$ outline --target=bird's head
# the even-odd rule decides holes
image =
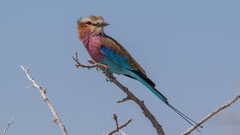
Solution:
[[[97,16],[91,15],[85,18],[81,18],[77,21],[78,25],[77,29],[78,29],[80,41],[82,37],[83,38],[87,38],[85,37],[91,35],[95,35],[99,34],[104,33],[103,28],[104,27],[110,24],[107,24],[109,23],[104,22],[104,18],[100,16]]]

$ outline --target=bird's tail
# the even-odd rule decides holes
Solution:
[[[146,76],[142,77],[136,74],[133,76],[131,76],[138,80],[150,90],[154,94],[162,101],[168,106],[181,117],[187,122],[194,127],[196,127],[196,129],[200,132],[197,128],[198,125],[197,122],[196,122],[190,118],[174,107],[170,104],[169,103],[167,98],[156,89],[154,88],[155,84],[148,78]],[[202,128],[201,125],[200,127]]]
[[[142,83],[152,92],[162,101],[168,106],[181,117],[188,123],[192,126],[195,127],[196,127],[196,129],[200,132],[197,128],[198,125],[197,122],[196,122],[177,109],[170,104],[169,103],[167,100],[168,100],[167,98],[156,89],[155,88],[150,86],[147,82],[143,80],[144,81],[139,81]]]

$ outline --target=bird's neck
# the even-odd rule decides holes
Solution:
[[[91,32],[89,31],[78,31],[78,33],[80,41],[84,42],[88,40],[89,40],[90,35],[91,37]]]
[[[92,40],[99,39],[103,38],[105,34],[104,33],[100,33],[96,34],[97,33],[93,33],[89,34],[86,34],[82,39],[79,35],[79,38],[83,43],[85,46],[85,47],[88,46],[90,41]]]
[[[88,42],[89,42],[90,38],[97,37],[103,37],[105,35],[103,31],[99,32],[91,32],[90,30],[88,31],[78,31],[80,42],[81,40],[84,44]]]

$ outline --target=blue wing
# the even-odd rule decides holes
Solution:
[[[130,70],[133,70],[130,66],[127,61],[127,57],[125,56],[122,57],[120,56],[116,53],[111,50],[104,45],[103,44],[100,48],[100,50],[103,54],[109,58],[114,62],[120,66],[121,66]]]

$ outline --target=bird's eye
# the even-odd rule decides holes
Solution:
[[[87,22],[85,23],[87,24],[93,24],[89,21]]]

